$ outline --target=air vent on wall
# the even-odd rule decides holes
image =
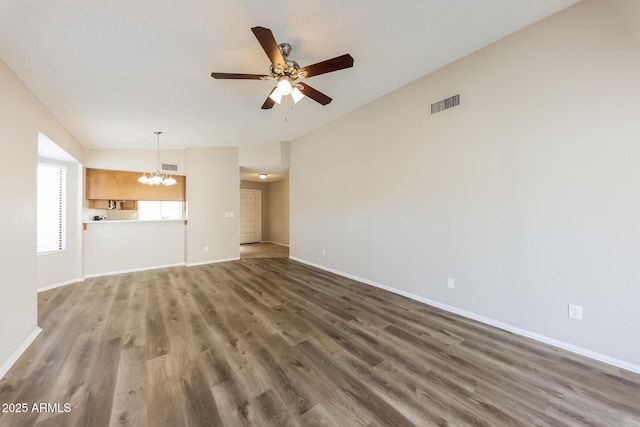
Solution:
[[[431,104],[431,115],[459,105],[460,101],[460,93],[450,97]]]
[[[178,170],[178,166],[174,164],[164,164],[163,162],[162,166],[162,170],[165,171],[174,171],[174,172]]]

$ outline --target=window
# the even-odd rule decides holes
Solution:
[[[39,163],[37,170],[37,253],[41,254],[44,253],[59,252],[65,250],[65,230],[66,182],[66,167],[57,165]]]
[[[157,220],[182,219],[183,203],[180,201],[138,201],[138,208],[139,220]]]

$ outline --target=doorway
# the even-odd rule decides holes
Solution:
[[[266,179],[260,179],[258,172],[252,172],[245,168],[240,168],[241,174],[239,204],[240,258],[288,257],[289,243],[289,180],[285,170],[280,174],[269,174]]]

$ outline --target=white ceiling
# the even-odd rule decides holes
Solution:
[[[574,0],[272,0],[106,0],[0,0],[0,56],[86,148],[155,148],[154,130],[163,130],[162,148],[183,148],[189,146],[234,146],[292,140],[418,78],[578,1]],[[353,68],[307,79],[307,83],[335,99],[325,107],[305,98],[293,110],[277,105],[269,111],[259,109],[274,83],[266,81],[212,80],[211,71],[268,74],[269,61],[249,28],[260,25],[271,29],[279,43],[288,42],[294,47],[290,57],[304,66],[350,52],[356,61]]]

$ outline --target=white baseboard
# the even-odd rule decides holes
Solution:
[[[177,263],[173,264],[170,264],[138,268],[123,270],[107,272],[100,273],[88,274],[84,276],[85,279],[90,278],[106,276],[122,274],[151,270],[173,267],[181,266],[185,266],[185,263]]]
[[[289,248],[289,245],[288,245],[281,243],[273,241],[263,241],[260,243],[270,243],[278,245]]]
[[[83,279],[78,279],[49,286],[37,289],[39,292],[58,287],[63,286],[90,278],[107,276],[130,273],[144,271],[159,269],[182,266],[191,267],[196,266],[230,261],[239,260],[241,257],[236,257],[232,258],[207,261],[196,263],[191,263],[187,264],[183,263],[178,263],[145,267],[130,269],[107,272],[87,274]]]
[[[391,287],[328,267],[301,259],[294,257],[289,258],[293,260],[305,264],[363,283],[392,292],[437,308],[496,327],[503,330],[547,344],[623,369],[640,374],[640,366],[580,347],[549,337],[495,320],[475,313],[442,303],[408,292]]]
[[[186,267],[191,267],[203,265],[218,263],[226,262],[231,261],[235,261],[240,259],[240,257],[236,257],[232,258],[216,260],[213,260],[195,263],[192,263],[186,264]]]
[[[80,282],[84,280],[84,278],[78,278],[74,279],[45,286],[37,289],[38,293],[57,288],[61,287]]]
[[[0,366],[0,379],[2,379],[9,370],[15,363],[24,352],[42,331],[43,328],[37,327],[25,340],[18,348],[9,358],[7,361]]]

